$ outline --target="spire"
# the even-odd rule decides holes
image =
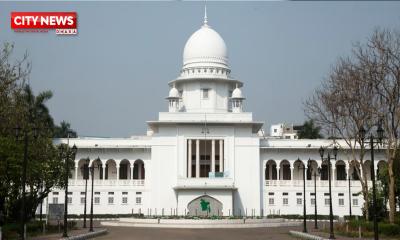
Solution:
[[[207,25],[208,21],[207,14],[207,9],[206,2],[205,0],[204,14],[204,25]]]

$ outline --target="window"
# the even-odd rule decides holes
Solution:
[[[358,206],[358,199],[352,199],[353,203],[353,206]]]
[[[53,192],[53,195],[59,195],[59,193],[57,192]]]
[[[338,193],[338,196],[344,196],[344,193]]]
[[[315,198],[311,198],[311,205],[314,206],[315,204]]]
[[[302,196],[302,193],[301,192],[297,192],[296,195],[297,196]]]
[[[114,204],[114,197],[108,197],[108,204]]]
[[[288,193],[287,192],[283,192],[282,195],[284,196],[288,196]]]
[[[72,204],[72,197],[69,197],[67,198],[68,204]]]
[[[288,198],[283,198],[283,205],[288,205]]]
[[[269,205],[274,205],[274,198],[269,198]]]
[[[108,192],[109,195],[114,195],[114,192]]]
[[[324,193],[324,196],[329,196],[329,193]]]
[[[127,192],[122,192],[122,195],[127,195],[129,193]]]
[[[127,204],[128,202],[128,198],[126,197],[122,197],[122,204]]]
[[[100,192],[96,192],[93,194],[97,195],[100,195]]]
[[[96,204],[100,204],[100,197],[95,197],[94,200],[95,205]]]
[[[136,197],[136,204],[139,205],[140,205],[142,201],[141,202],[142,198],[140,197]]]
[[[325,200],[325,205],[329,205],[330,201],[329,197],[328,199],[327,197]]]
[[[302,198],[297,198],[296,201],[297,205],[301,205],[302,203]]]
[[[66,193],[69,195],[70,195],[74,194],[71,192]]]
[[[285,139],[290,139],[290,136],[285,136]]]
[[[141,195],[143,193],[141,192],[136,192],[136,195]]]
[[[53,197],[53,202],[52,200],[53,204],[58,204],[58,197]]]
[[[277,129],[274,129],[274,133],[277,133]]]
[[[85,195],[85,192],[82,192],[79,194],[84,195]]]
[[[209,97],[209,89],[205,88],[203,89],[202,90],[202,99],[208,99]]]
[[[83,197],[80,198],[80,203],[83,204],[85,204],[85,198]]]
[[[275,194],[273,192],[269,192],[269,195],[272,196]]]
[[[315,196],[315,193],[310,193],[310,196]]]
[[[339,200],[339,206],[344,206],[344,200],[345,199],[341,198]]]

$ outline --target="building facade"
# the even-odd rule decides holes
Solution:
[[[208,25],[206,16],[203,25],[188,40],[183,51],[183,66],[178,77],[168,83],[169,93],[166,99],[168,106],[168,112],[160,112],[157,120],[148,121],[148,130],[145,136],[126,138],[94,138],[54,139],[55,144],[65,143],[76,144],[78,150],[70,180],[68,197],[70,214],[83,214],[85,195],[85,179],[89,178],[87,192],[91,191],[91,178],[87,172],[87,165],[94,168],[94,214],[116,214],[139,213],[146,215],[200,215],[204,214],[219,215],[262,216],[274,214],[303,214],[303,171],[302,166],[306,166],[306,207],[309,214],[314,213],[314,205],[317,201],[319,214],[329,214],[328,181],[328,164],[322,161],[318,149],[322,146],[331,149],[335,143],[340,149],[336,161],[332,161],[332,193],[334,214],[339,216],[348,215],[350,201],[353,208],[353,214],[361,215],[362,199],[361,186],[353,167],[349,163],[351,159],[344,141],[338,140],[301,140],[294,137],[286,138],[266,137],[260,134],[263,123],[252,119],[252,112],[245,112],[244,104],[245,100],[242,90],[243,83],[231,76],[228,60],[227,48],[225,42],[217,32]],[[64,191],[55,189],[46,200],[47,203],[63,203]],[[382,152],[378,152],[375,159],[384,159]],[[376,161],[375,170],[386,162]],[[314,195],[314,181],[316,175],[317,196]],[[352,176],[350,194],[349,200],[349,176]],[[88,194],[87,207],[90,208],[90,194]]]

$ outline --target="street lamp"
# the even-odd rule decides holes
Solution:
[[[94,162],[98,162],[96,161],[101,159],[99,157],[93,161],[91,167],[89,167],[91,174],[91,186],[92,184],[91,191],[91,201],[90,218],[90,227],[89,232],[93,232],[93,202],[94,184],[94,168],[99,168],[99,166],[94,167]]]
[[[319,150],[319,151],[321,158],[322,161],[327,160],[328,162],[328,172],[329,192],[329,203],[330,211],[329,215],[330,221],[330,234],[329,239],[335,239],[334,235],[333,224],[333,219],[332,200],[331,179],[331,153],[333,154],[335,162],[337,159],[338,148],[335,145],[334,148],[330,151],[328,151],[327,156],[327,158],[324,158],[324,155],[325,149],[321,146]]]
[[[313,174],[314,178],[314,210],[315,210],[314,215],[314,226],[315,224],[314,228],[317,229],[318,229],[317,216],[318,218],[317,207],[317,197],[316,192],[317,194],[316,187],[317,183],[316,182],[317,176],[317,172],[319,176],[320,175],[321,169],[320,167],[317,167]],[[309,167],[311,167],[311,160],[309,160]]]
[[[68,180],[70,171],[69,168],[69,161],[70,159],[74,159],[77,152],[77,148],[75,144],[74,144],[72,148],[69,147],[69,138],[68,139],[68,143],[65,147],[62,143],[59,147],[60,153],[61,158],[65,158],[65,189],[64,210],[64,222],[63,237],[68,237],[67,229],[68,227],[67,217],[68,213]],[[69,133],[68,136],[69,137]]]
[[[306,192],[305,188],[306,182],[305,170],[306,168],[303,162],[298,158],[298,162],[299,161],[301,162],[303,167],[299,166],[298,168],[303,171],[303,232],[306,233],[307,233],[306,220]]]
[[[376,137],[371,133],[369,137],[369,141],[365,139],[366,135],[366,131],[362,125],[359,131],[359,135],[361,139],[361,147],[364,147],[364,143],[369,143],[370,147],[371,157],[371,173],[373,192],[373,215],[374,235],[374,239],[377,240],[379,239],[378,230],[377,216],[376,201],[376,194],[375,177],[374,156],[374,144],[378,144],[382,145],[383,141],[384,129],[383,131],[382,125],[382,121],[381,119],[378,123],[377,130],[377,137]]]
[[[28,153],[28,142],[29,134],[28,129],[22,129],[22,128],[18,126],[14,129],[15,131],[16,140],[18,141],[21,134],[21,131],[23,131],[24,150],[23,163],[22,168],[23,166],[22,177],[22,188],[21,217],[20,236],[22,240],[26,240],[26,222],[25,224],[26,218],[25,220],[26,212],[26,177],[27,173]],[[37,140],[38,134],[38,128],[34,128],[32,129],[33,133],[33,137]]]
[[[89,176],[89,169],[88,167],[90,162],[89,158],[87,158],[83,167],[81,168],[82,172],[82,176],[84,177],[85,181],[85,189],[84,206],[84,213],[83,228],[86,228],[86,221],[87,203],[87,184]]]
[[[349,192],[348,190],[349,198],[349,214],[351,220],[352,217],[352,206],[351,206],[352,204],[351,199],[352,201],[351,194],[351,175],[349,174],[348,178],[348,182]]]

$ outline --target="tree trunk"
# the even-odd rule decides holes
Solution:
[[[362,183],[362,192],[364,200],[364,205],[365,217],[368,222],[369,219],[369,207],[368,202],[369,204],[368,186],[367,184],[362,181],[364,180],[360,180]]]
[[[393,158],[389,161],[388,166],[389,185],[389,221],[390,223],[394,223],[395,219],[396,206],[395,191],[395,177],[393,171],[393,161],[394,159]]]

